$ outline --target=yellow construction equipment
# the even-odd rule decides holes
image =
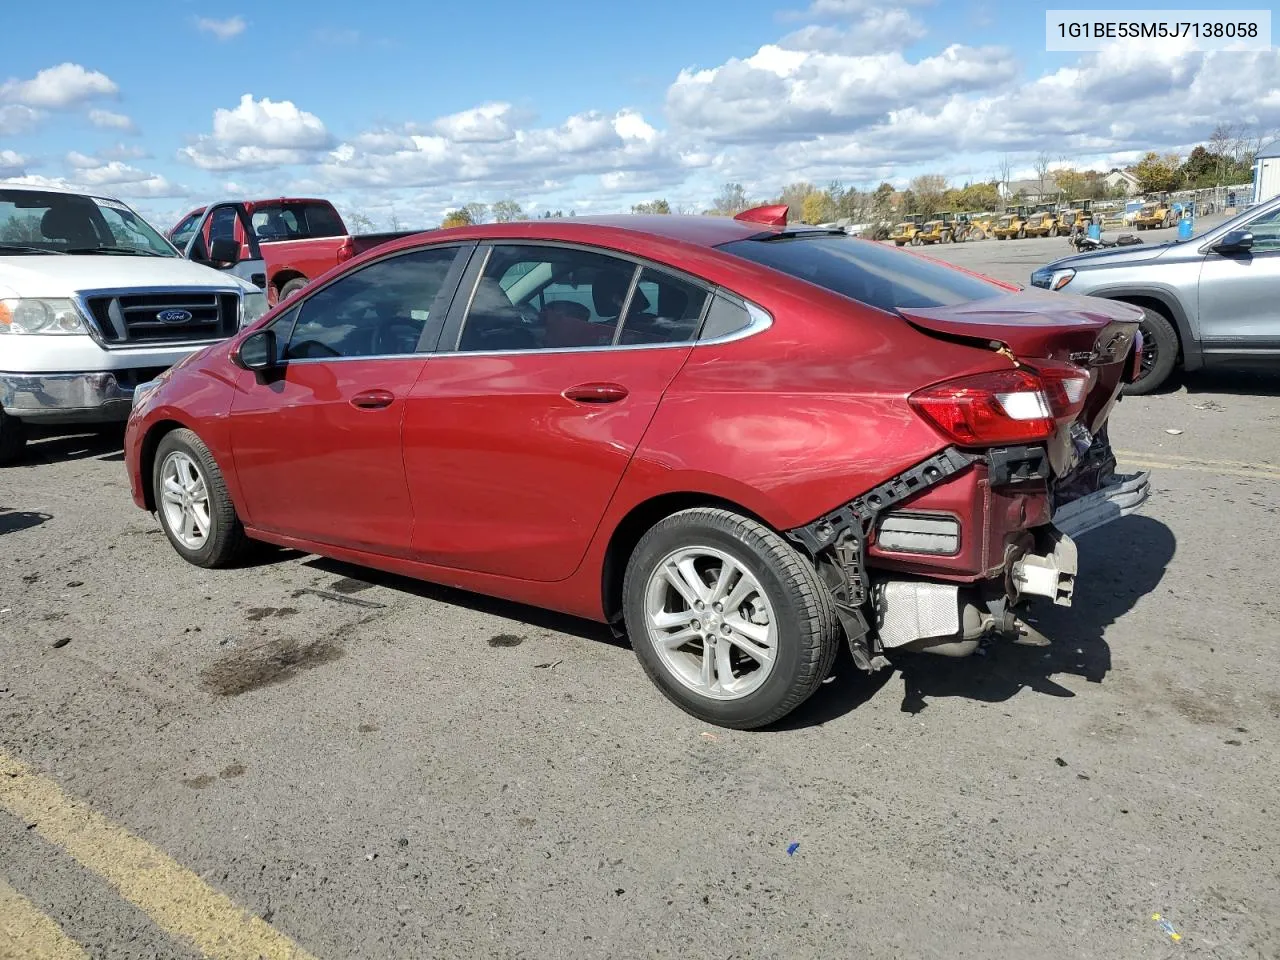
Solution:
[[[1175,226],[1176,217],[1167,199],[1163,197],[1155,200],[1149,198],[1140,209],[1134,219],[1134,225],[1139,230],[1165,228]]]
[[[1087,227],[1092,217],[1092,203],[1089,199],[1080,201],[1069,201],[1065,207],[1059,211],[1058,215],[1060,232],[1070,234],[1075,228],[1083,232]]]
[[[896,246],[901,247],[909,243],[913,245],[920,245],[919,234],[923,216],[919,214],[907,215],[904,220],[896,224],[890,238]]]
[[[1007,212],[996,220],[992,231],[998,240],[1005,240],[1012,237],[1021,239],[1026,236],[1026,222],[1029,212],[1026,206],[1019,206],[1013,211]]]
[[[1058,217],[1053,203],[1046,203],[1037,205],[1026,221],[1024,228],[1026,236],[1041,237],[1057,237],[1060,231],[1060,226]]]
[[[919,242],[923,244],[948,243],[953,240],[954,222],[954,214],[948,213],[934,213],[929,220],[925,221],[918,235]]]
[[[959,242],[983,240],[990,235],[991,227],[991,214],[965,212],[957,215],[953,230],[953,241]]]

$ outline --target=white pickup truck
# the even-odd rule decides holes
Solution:
[[[0,182],[0,466],[18,459],[30,424],[59,425],[124,421],[128,417],[134,389],[204,345],[223,340],[267,310],[266,294],[248,279],[184,259],[178,250],[124,203],[108,197]]]

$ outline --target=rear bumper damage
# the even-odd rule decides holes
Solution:
[[[1026,552],[1008,565],[1005,580],[968,585],[921,580],[883,580],[874,584],[872,595],[873,625],[878,642],[886,651],[903,649],[961,657],[973,652],[984,637],[1003,634],[1020,643],[1042,645],[1048,642],[1014,612],[1030,597],[1041,597],[1063,606],[1071,606],[1079,567],[1075,538],[1137,511],[1149,497],[1150,476],[1144,472],[1119,478],[1093,493],[1064,505],[1054,513],[1052,523],[1035,531],[1037,552]]]
[[[1101,488],[1048,510],[1050,472],[1047,462],[1028,456],[1032,448],[991,452],[987,457],[949,449],[788,536],[811,555],[832,594],[856,664],[869,672],[890,664],[883,654],[906,649],[956,656],[970,655],[987,636],[1003,636],[1023,644],[1043,645],[1049,642],[1023,620],[1020,612],[1030,598],[1041,597],[1063,606],[1071,606],[1078,566],[1075,538],[1137,511],[1148,498],[1150,482],[1147,472],[1120,477],[1100,468],[1093,482],[1103,481]],[[926,491],[939,488],[974,465],[983,471],[984,509],[971,519],[1005,549],[1003,558],[967,577],[947,567],[948,559],[939,555],[932,563],[902,566],[879,554],[871,558],[877,569],[867,569],[868,541],[876,541],[879,520],[894,506],[910,498],[915,505]],[[1025,504],[1014,501],[1023,523],[998,524],[993,531],[991,505],[996,488],[1026,489],[1043,508],[1037,519],[1028,514]],[[913,525],[907,532],[919,539],[923,535]],[[1108,449],[1101,451],[1113,466]]]

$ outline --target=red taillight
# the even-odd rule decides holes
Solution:
[[[969,376],[928,387],[911,395],[909,401],[914,408],[956,443],[965,446],[983,446],[1007,443],[1034,442],[1048,438],[1055,431],[1055,421],[1040,379],[1026,370],[1012,369]]]
[[[354,245],[351,239],[347,238],[339,247],[337,253],[337,262],[341,263],[354,257]]]

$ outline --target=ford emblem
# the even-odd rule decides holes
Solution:
[[[194,317],[189,311],[181,309],[168,309],[159,312],[156,317],[161,323],[171,324],[184,323],[189,321]]]

